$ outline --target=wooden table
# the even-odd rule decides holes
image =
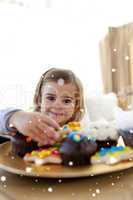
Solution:
[[[38,178],[40,179],[35,178],[22,176],[9,173],[3,170],[0,170],[0,176],[2,180],[6,177],[6,181],[0,181],[0,200],[57,200],[89,200],[93,199],[98,200],[131,200],[133,197],[133,168],[130,169],[108,174],[95,176],[91,177],[82,178],[68,179],[56,179]]]

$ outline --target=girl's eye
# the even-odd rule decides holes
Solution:
[[[69,104],[72,103],[72,100],[70,99],[66,99],[63,101],[65,104]]]
[[[49,96],[46,98],[50,101],[55,101],[57,99],[53,96]]]

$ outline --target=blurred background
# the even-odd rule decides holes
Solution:
[[[128,34],[132,29],[133,14],[132,7],[132,1],[128,0],[118,1],[113,0],[109,1],[101,0],[102,1],[92,0],[94,1],[86,0],[0,0],[0,108],[3,108],[13,106],[26,109],[32,105],[32,99],[36,84],[42,73],[51,67],[71,68],[80,78],[83,83],[85,89],[86,95],[99,94],[106,92],[121,92],[121,88],[126,87],[130,87],[132,83],[128,81],[129,79],[124,70],[123,73],[126,78],[126,82],[122,80],[122,84],[117,87],[116,80],[118,84],[120,79],[116,78],[117,67],[124,69],[124,66],[129,67],[129,61],[130,63],[130,70],[126,70],[129,76],[132,65],[130,49],[124,46],[121,47],[126,49],[126,51],[118,51],[120,46],[118,42],[125,41],[125,35],[126,33],[126,42],[129,48]],[[121,59],[124,60],[123,65],[119,62],[110,62],[115,60],[114,55],[117,51],[117,59],[121,53]],[[115,36],[113,32],[126,26],[127,27],[124,33]],[[128,24],[131,26],[129,31]],[[115,80],[115,86],[113,86]]]

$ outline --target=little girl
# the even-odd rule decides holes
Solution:
[[[81,83],[79,79],[75,76],[73,72],[69,70],[59,69],[52,68],[43,74],[40,79],[38,83],[35,91],[34,100],[34,112],[25,112],[21,110],[17,109],[10,109],[4,110],[0,112],[0,132],[9,132],[9,134],[13,134],[17,132],[17,131],[21,132],[24,136],[29,136],[38,143],[39,146],[43,145],[52,144],[60,137],[58,131],[61,126],[71,121],[80,121],[84,114],[84,106],[83,91]]]

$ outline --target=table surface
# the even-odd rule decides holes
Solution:
[[[89,177],[83,178],[58,179],[38,178],[28,177],[20,175],[16,175],[5,171],[5,170],[0,169],[0,200],[45,200],[43,199],[50,200],[95,200],[131,200],[133,196],[133,168],[129,168],[131,169],[124,170],[117,172]],[[5,177],[6,181],[2,181]]]
[[[37,178],[28,177],[12,174],[7,172],[3,170],[0,170],[0,175],[1,179],[0,184],[0,200],[45,200],[43,199],[52,200],[89,200],[93,199],[100,200],[128,200],[132,199],[133,195],[133,168],[130,169],[108,174],[101,175],[90,177],[83,178],[67,179],[59,179]],[[7,180],[3,181],[3,176],[5,176]]]

